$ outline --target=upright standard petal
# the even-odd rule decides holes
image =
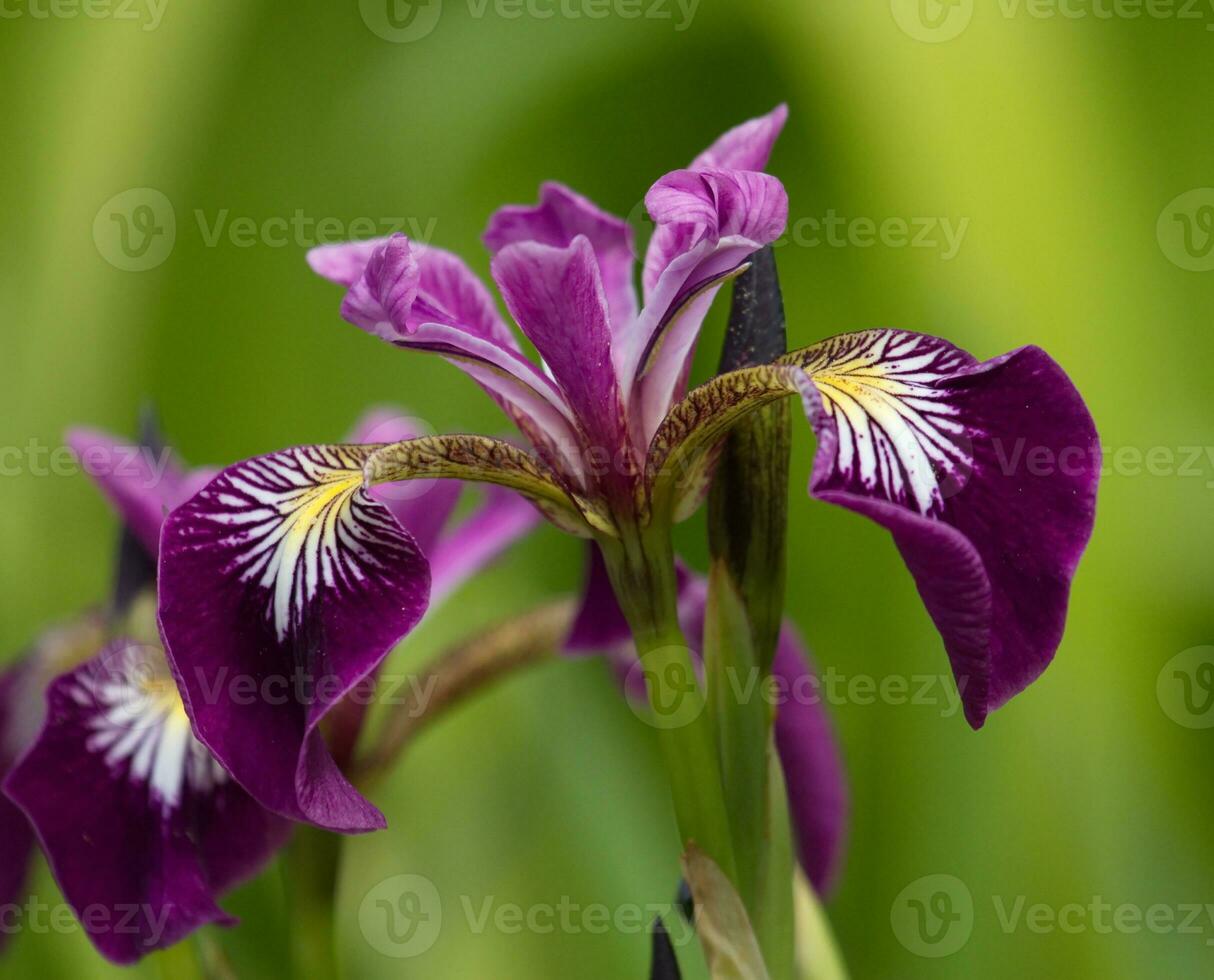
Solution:
[[[214,901],[227,889],[258,871],[286,838],[290,825],[255,805],[194,736],[160,649],[120,639],[92,660],[53,681],[47,693],[47,718],[41,733],[5,781],[5,790],[32,822],[59,884],[97,950],[116,963],[132,963],[153,950],[172,944],[203,924],[233,922]],[[82,832],[81,815],[87,813],[87,830]]]
[[[601,210],[589,200],[559,183],[547,182],[541,186],[539,203],[535,206],[508,206],[500,209],[492,216],[484,236],[484,243],[494,255],[509,245],[528,241],[559,248],[567,248],[579,234],[585,236],[592,245],[609,305],[611,325],[617,332],[628,325],[637,313],[636,291],[633,282],[634,253],[633,231],[626,221]]]
[[[610,486],[622,483],[633,476],[638,464],[629,451],[624,404],[612,358],[612,341],[606,301],[593,248],[586,236],[579,236],[565,249],[530,242],[507,246],[493,260],[493,275],[513,316],[540,353],[574,413],[583,434],[584,468],[596,471],[596,482]]]
[[[981,364],[943,340],[901,331],[873,330],[836,338],[787,359],[796,360],[814,384],[804,402],[820,443],[811,478],[812,495],[868,516],[891,531],[947,648],[971,725],[981,727],[987,715],[1035,680],[1051,661],[1063,634],[1071,580],[1093,528],[1100,461],[1099,437],[1085,405],[1064,371],[1040,349],[1030,346]]]
[[[781,104],[766,115],[752,119],[726,132],[711,146],[693,161],[690,169],[725,169],[759,171],[766,169],[771,152],[787,121],[788,115],[787,105]]]
[[[771,152],[787,120],[788,112],[786,105],[780,105],[769,114],[748,121],[728,131],[693,161],[689,169],[694,171],[706,170],[764,171]],[[677,256],[687,249],[687,231],[676,226],[659,226],[649,244],[644,265],[644,286],[647,305],[662,273]]]
[[[293,449],[240,463],[223,471],[209,486],[170,516],[163,533],[160,563],[160,621],[172,666],[199,737],[258,803],[285,816],[337,831],[356,832],[382,828],[384,817],[351,786],[330,757],[317,726],[333,704],[370,673],[425,612],[430,570],[411,537],[363,488],[363,466],[377,447],[334,446]]]
[[[124,522],[150,555],[156,555],[161,525],[167,512],[185,500],[195,487],[169,450],[120,441],[104,433],[87,429],[75,429],[68,432],[67,440],[82,468],[96,483],[120,514]]]
[[[788,198],[780,181],[766,174],[746,171],[686,171],[665,175],[650,191],[645,201],[659,228],[654,238],[664,237],[671,247],[665,252],[651,254],[651,259],[667,263],[657,271],[628,354],[624,377],[634,380],[644,438],[651,437],[673,401],[684,393],[691,358],[705,316],[720,283],[739,271],[754,252],[778,239],[787,224]]]

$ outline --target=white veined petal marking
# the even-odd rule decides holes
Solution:
[[[363,489],[363,464],[374,447],[318,446],[299,448],[248,461],[231,470],[212,485],[206,518],[232,531],[224,543],[235,552],[233,568],[243,582],[252,583],[266,593],[266,615],[281,643],[300,624],[308,606],[322,588],[353,590],[373,571],[383,567],[382,557],[405,552],[399,529],[389,514],[373,502]]]
[[[821,395],[825,411],[835,423],[839,435],[835,467],[846,478],[858,480],[867,490],[880,492],[890,500],[913,508],[927,516],[940,513],[946,497],[945,478],[962,481],[974,464],[966,427],[957,417],[960,413],[937,383],[970,364],[963,352],[932,338],[895,330],[873,330],[839,336],[810,348],[800,363]]]
[[[122,771],[130,781],[145,786],[166,819],[179,807],[187,789],[196,794],[207,794],[227,780],[227,773],[208,749],[194,736],[186,711],[161,650],[130,644],[105,655],[95,669],[82,671],[68,693],[88,715],[86,749],[102,755],[113,771]]]

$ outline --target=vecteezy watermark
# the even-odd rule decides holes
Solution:
[[[0,0],[0,19],[67,20],[82,18],[93,20],[106,20],[138,23],[141,30],[146,32],[155,30],[161,22],[169,0]]]
[[[938,252],[943,261],[950,261],[959,253],[969,229],[970,217],[955,218],[945,216],[847,216],[830,207],[822,216],[790,217],[784,230],[773,242],[772,247],[777,249],[789,246],[808,248],[875,248],[928,250]],[[643,231],[637,242],[652,234],[656,226],[642,199],[633,207],[626,218],[633,228]],[[643,259],[638,244],[633,244],[634,258]]]
[[[928,43],[941,43],[957,37],[969,26],[974,10],[974,0],[891,0],[891,11],[895,21],[904,32],[914,39]]]
[[[1211,0],[996,0],[996,11],[1005,20],[1027,18],[1038,21],[1062,20],[1073,21],[1153,20],[1203,23],[1206,30],[1214,30],[1211,16],[1214,6]],[[975,8],[974,0],[891,0],[891,9],[895,22],[909,37],[928,43],[940,43],[959,37],[971,23]]]
[[[1059,475],[1077,477],[1086,474],[1095,464],[1101,477],[1130,477],[1149,476],[1159,478],[1204,479],[1206,489],[1214,489],[1214,446],[1103,446],[1096,448],[1073,446],[1058,447],[1035,444],[1024,438],[1007,441],[998,438],[992,441],[995,464],[1005,476],[1021,474],[1033,477],[1049,478]]]
[[[75,911],[65,903],[48,904],[32,894],[24,903],[0,903],[0,933],[7,936],[24,932],[39,934],[68,934],[78,931],[82,925],[92,934],[135,935],[143,937],[144,944],[150,949],[158,945],[163,937],[167,921],[174,911],[172,904],[158,908],[146,903],[88,904]]]
[[[67,445],[49,446],[31,438],[24,446],[0,446],[0,477],[32,476],[37,477],[75,477],[81,474],[102,478],[115,477],[141,489],[154,489],[160,485],[173,457],[172,449],[165,447],[158,451],[139,445],[93,445],[79,452]]]
[[[792,245],[802,247],[858,248],[919,249],[938,251],[943,261],[950,261],[958,254],[969,228],[970,220],[967,216],[954,222],[953,218],[936,216],[914,217],[893,216],[879,219],[870,217],[846,217],[829,208],[823,217],[803,217],[790,221],[786,234],[772,244],[774,248]]]
[[[1157,223],[1156,234],[1160,249],[1167,259],[1180,268],[1195,272],[1214,271],[1214,187],[1190,190],[1176,197],[1162,210]]]
[[[742,670],[729,666],[723,673],[727,696],[739,704],[748,704],[758,700],[776,709],[786,705],[812,706],[826,704],[836,708],[850,705],[864,707],[878,705],[934,709],[942,718],[955,717],[963,707],[964,680],[957,684],[948,674],[883,675],[847,674],[831,666],[818,674],[808,673],[792,678],[774,674],[763,677],[757,669]],[[663,660],[657,668],[650,662],[634,661],[626,674],[625,685],[634,713],[649,724],[659,728],[677,728],[695,721],[704,705],[697,676],[680,659]],[[664,672],[652,702],[644,701],[645,692],[652,689],[656,669]]]
[[[614,906],[599,902],[584,903],[566,895],[553,902],[530,903],[504,902],[494,895],[461,895],[446,911],[438,889],[430,879],[418,874],[398,874],[379,882],[368,891],[359,906],[359,928],[370,946],[387,957],[405,959],[422,955],[433,947],[442,932],[445,914],[448,920],[457,909],[466,932],[478,936],[492,932],[502,935],[605,934],[638,935],[646,933],[655,919],[662,917],[673,945],[679,948],[695,941],[694,930],[673,903],[623,904]]]
[[[928,958],[940,958],[954,954],[966,945],[972,933],[974,922],[974,904],[971,892],[961,880],[949,874],[933,874],[916,879],[899,893],[891,906],[890,921],[895,937],[910,952],[917,956]]]
[[[477,21],[492,16],[505,21],[562,19],[595,21],[608,19],[669,21],[677,32],[687,31],[693,20],[702,0],[463,0],[470,16]],[[443,11],[443,0],[359,0],[360,13],[366,26],[380,38],[395,43],[408,43],[428,37],[437,27]]]
[[[367,892],[359,906],[358,917],[360,931],[370,946],[385,956],[400,959],[415,957],[427,952],[437,941],[442,930],[443,908],[439,890],[429,878],[415,874],[399,874],[383,880]]]
[[[1026,932],[1036,935],[1065,934],[1186,935],[1204,938],[1206,946],[1214,946],[1214,903],[1112,903],[1099,894],[1064,903],[1033,901],[1026,895],[994,895],[990,896],[994,924],[1005,936]],[[962,949],[971,938],[979,909],[968,886],[956,876],[935,873],[917,879],[900,892],[891,906],[891,925],[898,941],[910,952],[918,956],[936,958],[952,955]]]
[[[232,214],[229,208],[212,209],[192,209],[193,224],[205,248],[229,246],[244,249],[256,247],[307,249],[316,246],[404,233],[415,242],[426,244],[433,239],[438,219],[406,216],[356,217],[352,219],[310,215],[298,207],[289,215],[252,216]],[[159,190],[144,187],[126,190],[108,200],[98,211],[93,221],[93,238],[100,255],[111,265],[125,271],[146,271],[162,265],[172,252],[178,237],[177,212],[168,198]]]
[[[92,230],[94,243],[102,257],[113,266],[124,271],[145,271],[161,265],[172,251],[176,238],[176,216],[172,204],[162,192],[153,188],[138,187],[117,194],[104,203],[95,216]]]
[[[1208,729],[1214,727],[1214,646],[1205,645],[1190,648],[1169,659],[1157,675],[1156,694],[1159,703],[1166,716],[1181,726],[1192,729]]]

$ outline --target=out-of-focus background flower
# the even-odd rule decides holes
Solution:
[[[1214,78],[1214,12],[1208,4],[1058,0],[824,2],[820,0],[365,0],[361,3],[4,0],[0,35],[4,176],[0,183],[0,309],[4,324],[0,420],[0,648],[14,656],[47,622],[105,596],[116,525],[99,495],[56,449],[72,422],[131,432],[143,401],[155,400],[174,445],[193,463],[223,463],[296,443],[338,439],[368,403],[399,403],[440,430],[502,431],[497,410],[452,368],[386,346],[338,319],[339,291],[309,274],[303,254],[315,242],[396,230],[457,250],[486,274],[479,233],[495,206],[533,200],[540,180],[559,178],[643,227],[640,199],[653,179],[685,163],[725,128],[787,99],[793,116],[771,164],[791,192],[792,228],[778,253],[794,346],[855,327],[898,326],[942,334],[984,358],[1033,342],[1053,353],[1086,396],[1108,451],[1095,538],[1077,578],[1068,636],[1047,675],[975,735],[957,711],[943,651],[890,540],[876,526],[803,497],[813,438],[796,429],[789,608],[823,665],[852,780],[854,819],[845,876],[828,910],[855,977],[1190,977],[1210,972],[1214,919],[1189,906],[1214,901],[1214,712],[1207,697],[1214,642],[1214,397],[1214,168],[1207,107]],[[391,829],[353,842],[342,884],[341,953],[353,977],[642,977],[647,969],[646,908],[669,901],[677,878],[669,808],[653,737],[618,696],[600,662],[551,664],[475,703],[420,740],[380,798]],[[573,542],[545,529],[429,621],[393,663],[410,665],[466,631],[573,586],[583,555]],[[2,920],[17,935],[0,973],[45,977],[114,976],[58,912],[19,910]],[[219,936],[241,976],[281,975],[282,882],[275,869],[227,902],[246,924]],[[699,356],[700,377],[716,363],[724,302]],[[703,563],[702,517],[680,532],[689,558]],[[972,918],[914,921],[916,900]],[[33,882],[41,909],[61,902],[44,869]]]

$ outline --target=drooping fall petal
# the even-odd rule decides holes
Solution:
[[[868,516],[892,533],[946,646],[971,725],[980,727],[988,714],[1036,679],[1052,659],[1063,633],[1071,580],[1092,531],[1100,463],[1099,440],[1089,412],[1065,372],[1040,349],[1030,346],[984,363],[938,338],[896,330],[874,330],[840,336],[782,357],[774,364],[725,374],[693,392],[669,414],[651,445],[649,478],[655,506],[669,506],[679,478],[744,414],[785,394],[799,393],[819,442],[809,489],[813,496]]]
[[[199,737],[261,805],[288,817],[338,831],[357,832],[383,827],[383,816],[346,781],[327,751],[317,726],[333,704],[370,673],[425,612],[429,588],[429,568],[409,534],[363,489],[363,468],[375,447],[339,446],[289,450],[241,463],[224,470],[210,485],[171,515],[163,532],[159,576],[161,625],[170,660]]]
[[[62,890],[98,951],[116,963],[130,963],[208,923],[230,924],[234,921],[216,905],[216,897],[259,870],[286,838],[290,825],[256,805],[194,736],[161,651],[122,638],[93,659],[54,680],[47,693],[47,718],[40,734],[7,778],[4,791],[22,808],[35,830]]]
[[[528,241],[564,249],[579,235],[585,236],[593,247],[608,301],[613,329],[623,329],[637,313],[636,291],[632,280],[635,255],[632,230],[626,221],[603,211],[585,197],[558,183],[546,182],[541,186],[539,203],[535,206],[505,206],[492,216],[484,236],[485,245],[495,254],[509,245]]]

